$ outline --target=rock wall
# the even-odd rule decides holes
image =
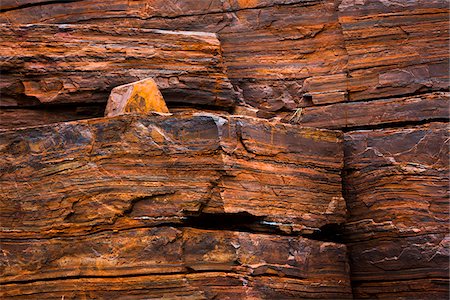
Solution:
[[[86,295],[90,298],[121,297],[140,297],[245,298],[352,298],[346,248],[345,244],[315,239],[327,225],[345,222],[346,209],[342,194],[340,173],[343,166],[343,135],[339,132],[281,124],[276,125],[264,120],[246,117],[224,117],[199,113],[194,115],[152,117],[128,115],[5,131],[2,135],[2,198],[0,209],[2,224],[2,297],[77,298]]]
[[[126,52],[128,70],[141,70],[143,61],[154,64],[156,58],[135,53],[155,43],[153,29],[192,31],[182,34],[188,45],[205,45],[193,59],[201,62],[208,71],[191,76],[196,88],[177,87],[169,110],[181,112],[171,121],[152,116],[151,121],[121,117],[13,130],[19,127],[101,116],[112,82],[92,81],[89,86],[103,88],[97,99],[77,97],[77,104],[45,105],[35,102],[24,107],[8,104],[0,109],[2,136],[2,223],[9,224],[3,232],[7,284],[4,296],[31,297],[36,292],[45,297],[128,297],[254,298],[351,298],[349,278],[354,298],[383,298],[448,299],[449,230],[448,225],[449,11],[447,0],[320,0],[201,0],[11,1],[3,0],[0,9],[2,55],[1,98],[23,103],[31,100],[10,82],[30,79],[30,72],[38,71],[28,63],[47,61],[51,55],[34,50],[28,58],[13,49],[28,49],[21,32],[31,35],[45,27],[49,38],[35,37],[58,55],[59,68],[67,68],[66,41],[67,28],[79,28],[86,45],[77,50],[75,59],[83,68],[96,59],[103,62],[118,59],[114,52],[91,50],[106,43],[116,49],[119,38],[134,44],[133,51]],[[180,244],[203,245],[201,241],[210,241],[209,245],[178,250],[157,250],[178,253],[174,275],[159,274],[160,263],[138,259],[122,248],[127,245],[139,253],[141,236],[154,236],[150,244],[174,235],[172,242],[161,241],[161,249]],[[87,251],[67,246],[79,238],[81,244],[96,245],[94,233],[113,239],[115,230],[118,236],[109,247]],[[57,276],[58,265],[65,265],[70,275],[53,289],[38,276]],[[98,215],[106,218],[92,228],[69,222],[85,215],[90,223]],[[137,158],[156,144],[163,148],[145,155],[155,155],[152,168]],[[118,268],[109,261],[134,257],[142,264]],[[175,183],[177,193],[155,193],[162,181]],[[182,53],[179,58],[165,58],[164,65],[186,65],[188,54]],[[195,269],[189,256],[202,254],[205,270]],[[199,116],[184,111],[204,109],[222,116]],[[101,158],[98,170],[80,157]],[[48,244],[37,243],[43,230],[52,237]],[[337,132],[306,129],[302,126],[345,131],[342,139]],[[125,69],[105,69],[121,80]],[[258,241],[251,245],[235,248],[240,239]],[[177,123],[193,130],[173,134]],[[52,259],[45,257],[49,249],[63,249]],[[58,237],[69,230],[79,231],[78,237]],[[234,112],[270,119],[233,117]],[[131,210],[140,220],[130,218],[128,205],[139,198]],[[190,150],[200,154],[202,147],[211,147],[206,154],[189,156]],[[202,39],[194,31],[217,33]],[[87,187],[83,182],[91,173],[96,175]],[[347,207],[347,215],[340,197],[341,186]],[[51,155],[72,157],[66,163]],[[116,229],[113,220],[127,220]],[[311,257],[312,262],[297,260],[299,256]],[[325,135],[334,138],[321,146]],[[127,158],[124,148],[136,153]],[[350,270],[346,268],[345,255],[349,256]],[[29,257],[41,262],[30,266]],[[166,135],[175,143],[166,146]],[[79,198],[84,205],[71,206]],[[43,148],[56,149],[43,155]],[[38,179],[48,183],[39,187]],[[171,174],[158,174],[163,169]]]

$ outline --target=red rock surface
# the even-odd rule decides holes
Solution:
[[[6,259],[11,264],[2,269],[2,299],[29,296],[48,299],[56,297],[70,299],[86,296],[90,298],[119,297],[145,298],[178,297],[184,296],[193,299],[229,298],[238,299],[247,297],[258,298],[308,298],[351,299],[351,294],[345,245],[311,240],[298,237],[291,237],[240,232],[202,230],[189,228],[158,227],[124,230],[113,233],[108,231],[75,238],[71,237],[50,239],[9,241],[3,243]]]
[[[2,223],[2,297],[76,298],[85,296],[90,298],[115,297],[169,297],[184,296],[194,298],[272,298],[276,296],[288,298],[352,298],[346,248],[343,244],[309,239],[328,225],[345,222],[345,204],[341,194],[340,171],[343,165],[342,134],[338,132],[272,123],[257,118],[229,117],[198,113],[193,115],[157,116],[128,115],[5,131],[1,135],[2,198],[0,212]],[[204,227],[213,226],[216,230],[189,229],[190,226]],[[268,232],[272,234],[238,232],[242,230]],[[273,233],[295,234],[291,236],[281,236]]]
[[[0,35],[2,43],[0,50],[0,56],[5,58],[0,65],[2,69],[1,86],[1,106],[32,106],[40,104],[53,104],[106,103],[112,88],[135,81],[153,77],[167,102],[185,103],[225,107],[234,107],[236,98],[222,61],[220,43],[214,33],[166,31],[138,28],[128,28],[105,26],[61,25],[31,25],[15,26],[0,24]]]
[[[207,213],[246,213],[262,218],[259,222],[286,230],[312,233],[328,223],[342,223],[345,219],[345,204],[341,194],[340,172],[343,161],[342,135],[338,132],[271,123],[253,118],[225,117],[207,114],[194,116],[138,117],[126,116],[68,123],[5,132],[1,134],[2,155],[0,163],[4,172],[1,177],[3,198],[0,209],[3,229],[2,236],[6,238],[19,237],[45,236],[54,234],[87,233],[94,228],[132,227],[141,224],[158,224],[162,220],[176,222],[190,214]]]
[[[135,217],[147,216],[149,208],[154,209],[152,218],[138,222],[124,215],[116,219],[127,219],[118,225],[119,236],[130,224],[151,227],[168,221],[156,218],[159,216],[177,216],[169,221],[177,228],[170,230],[184,230],[183,227],[213,228],[218,237],[239,230],[260,232],[253,235],[268,236],[272,242],[285,239],[274,234],[302,235],[308,243],[313,238],[327,243],[330,238],[349,247],[353,297],[374,299],[448,299],[448,149],[449,90],[448,0],[107,0],[101,1],[1,1],[0,23],[10,24],[46,23],[77,24],[88,30],[99,26],[124,32],[151,28],[217,32],[223,57],[213,56],[223,62],[234,89],[242,95],[235,108],[236,99],[228,106],[198,107],[191,98],[185,103],[183,93],[175,93],[174,102],[182,101],[184,104],[169,104],[170,112],[224,109],[231,113],[278,119],[286,123],[345,131],[345,166],[341,178],[348,207],[348,223],[341,230],[332,222],[341,223],[345,216],[341,205],[331,215],[323,214],[326,205],[334,207],[332,202],[317,201],[310,195],[333,194],[340,183],[336,176],[340,171],[336,164],[325,166],[338,156],[318,148],[313,136],[304,142],[292,142],[305,136],[305,130],[295,135],[296,126],[253,121],[242,128],[235,116],[209,120],[227,120],[228,126],[212,125],[213,135],[204,125],[191,125],[199,129],[187,132],[195,146],[180,148],[169,160],[160,161],[153,156],[154,166],[171,165],[169,176],[165,168],[148,169],[137,160],[144,150],[133,147],[154,138],[133,125],[151,123],[120,118],[108,121],[110,128],[91,153],[106,159],[94,162],[108,171],[108,174],[87,165],[87,169],[75,166],[81,173],[79,181],[56,185],[55,194],[39,195],[25,185],[29,184],[45,191],[28,173],[31,170],[45,170],[38,178],[63,178],[73,167],[57,158],[54,167],[51,156],[30,154],[37,159],[24,171],[9,168],[6,173],[24,179],[16,182],[21,190],[40,202],[29,203],[23,209],[33,211],[33,205],[47,203],[41,199],[56,199],[74,185],[86,192],[80,182],[93,172],[101,181],[97,187],[101,192],[61,200],[63,213],[53,215],[61,221],[79,197],[82,203],[95,198],[91,206],[75,207],[91,218],[106,201],[101,194],[110,192],[101,180],[114,180],[115,171],[134,174],[113,183],[113,189],[124,189],[135,194],[161,184],[155,176],[162,172],[165,179],[176,180],[184,202],[178,201],[175,193],[139,200],[132,208]],[[163,296],[197,298],[347,298],[346,280],[338,279],[328,294],[312,287],[323,285],[280,274],[243,277],[242,272],[229,269],[211,272],[132,276],[122,278],[68,278],[51,287],[44,281],[8,284],[8,295],[18,297],[27,290],[49,297],[146,297],[144,290],[157,299]],[[107,122],[99,120],[6,132],[11,148],[7,162],[18,168],[29,144],[33,146],[35,133],[38,141],[52,135],[56,144],[64,145],[58,151],[68,151],[67,157],[81,157],[87,148],[74,149],[67,140],[85,127],[106,126]],[[14,129],[23,126],[101,116],[105,103],[85,107],[91,97],[74,106],[23,108],[20,111],[10,107],[0,111],[0,127]],[[17,199],[5,206],[8,208],[8,230],[2,233],[15,239],[25,232],[15,233],[10,230],[24,219],[14,217],[23,208],[13,203],[21,203],[25,197],[14,196],[12,176],[8,181],[8,199]],[[343,265],[327,256],[315,266],[322,267],[327,288],[331,274],[343,274]],[[106,218],[100,226],[84,229],[70,226],[46,232],[55,239],[67,230],[102,230],[111,225]],[[111,216],[120,211],[130,198],[123,197],[110,208],[101,210],[101,215]],[[123,156],[123,138],[135,155],[118,165],[116,152]],[[188,155],[211,146],[213,149],[202,157]],[[325,170],[329,177],[315,176],[317,170]],[[108,34],[96,36],[100,40],[112,41]],[[189,217],[178,210],[188,204]],[[18,36],[6,37],[17,47]],[[52,223],[36,213],[35,220]],[[174,118],[186,126],[186,116]],[[239,133],[236,137],[225,138],[227,132]],[[60,130],[71,133],[66,137],[56,134]],[[129,140],[131,131],[141,141]],[[236,151],[230,141],[241,141]],[[14,74],[18,80],[26,80],[18,71]],[[187,141],[172,138],[178,146]],[[15,257],[23,262],[21,249]],[[204,217],[195,219],[195,214],[201,211]],[[29,57],[31,61],[40,59],[36,54]],[[198,169],[191,169],[194,162],[201,166]],[[32,230],[33,222],[23,223]],[[132,69],[141,65],[130,62]],[[302,155],[308,149],[315,153]],[[331,178],[331,186],[323,183]],[[249,210],[254,216],[241,213]],[[206,138],[191,138],[197,134]]]
[[[448,123],[431,123],[422,126],[370,131],[355,131],[345,135],[346,151],[346,174],[345,178],[346,199],[349,210],[349,216],[345,235],[349,242],[354,296],[358,298],[368,298],[411,297],[415,299],[445,299],[448,294],[448,267],[450,242],[448,204],[448,166],[449,150]]]

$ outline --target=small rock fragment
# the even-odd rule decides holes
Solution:
[[[143,80],[116,87],[111,91],[105,111],[105,116],[108,117],[131,113],[148,113],[153,112],[170,113],[162,96],[155,82],[151,77]]]

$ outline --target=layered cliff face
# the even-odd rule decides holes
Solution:
[[[289,0],[137,1],[22,1],[2,1],[0,14],[1,66],[1,172],[2,297],[45,298],[206,298],[251,299],[330,298],[383,298],[448,299],[449,220],[448,211],[448,162],[449,70],[448,1]],[[112,87],[153,76],[174,115],[170,117],[138,115],[59,123],[102,116]]]

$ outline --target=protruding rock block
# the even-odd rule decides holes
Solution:
[[[153,29],[87,25],[27,25],[15,26],[0,24],[0,37],[2,41],[0,66],[2,70],[1,85],[1,105],[10,107],[19,106],[33,106],[41,104],[53,104],[106,103],[112,88],[151,77],[155,80],[166,101],[187,104],[206,105],[216,107],[233,107],[237,99],[227,75],[221,54],[220,44],[215,33],[157,30]]]
[[[346,164],[345,181],[349,219],[346,225],[345,235],[349,242],[354,292],[356,298],[410,297],[417,299],[448,299],[448,266],[450,241],[448,224],[449,220],[448,176],[449,172],[448,158],[449,154],[448,123],[436,123],[412,127],[366,131],[358,131],[347,133],[345,137]]]
[[[91,298],[101,298],[107,293],[112,293],[114,297],[132,295],[148,298],[168,298],[183,295],[198,299],[197,295],[207,295],[210,300],[214,294],[219,298],[242,299],[251,294],[257,298],[274,298],[293,299],[318,297],[322,299],[352,299],[345,245],[296,237],[230,231],[202,230],[189,228],[158,227],[123,230],[113,233],[106,231],[80,237],[8,241],[2,242],[3,253],[0,260],[7,263],[1,269],[2,287],[0,294],[2,299],[33,294],[35,298],[46,299],[54,297],[78,298],[83,292],[88,292]],[[112,289],[115,282],[114,278],[122,278]],[[67,285],[72,285],[72,290],[66,290]]]
[[[328,105],[314,106],[303,108],[302,115],[298,120],[299,125],[332,129],[359,128],[366,126],[381,126],[396,125],[404,123],[421,122],[429,120],[444,120],[449,118],[450,92],[434,92],[404,97],[358,102],[339,103]],[[287,122],[291,119],[292,113],[283,119]]]
[[[105,116],[110,117],[130,113],[142,113],[146,114],[151,112],[170,113],[163,98],[155,82],[151,77],[140,81],[117,87],[112,90],[106,107]]]
[[[0,211],[4,237],[15,237],[51,236],[57,234],[83,234],[103,228],[124,228],[168,222],[179,222],[203,214],[247,214],[253,216],[254,225],[277,228],[287,231],[314,233],[327,224],[343,223],[345,219],[345,203],[341,193],[341,169],[343,165],[342,133],[335,131],[322,130],[283,124],[274,124],[264,120],[248,117],[221,117],[217,115],[199,114],[195,115],[142,117],[129,115],[103,119],[96,119],[2,132],[0,138],[0,166],[3,170],[0,180],[1,188]]]

